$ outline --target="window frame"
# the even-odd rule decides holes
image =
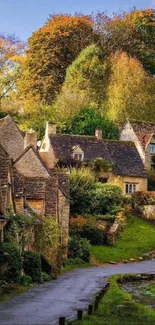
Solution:
[[[125,193],[126,195],[130,195],[136,192],[136,187],[138,183],[128,182],[126,182],[125,185]]]

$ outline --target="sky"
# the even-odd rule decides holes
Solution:
[[[30,37],[32,33],[44,24],[50,14],[55,13],[69,13],[73,14],[76,12],[81,12],[84,14],[90,14],[93,12],[101,11],[105,11],[108,13],[123,11],[128,11],[135,7],[138,9],[151,8],[155,8],[155,0],[90,0],[0,0],[0,33],[15,34],[20,40],[25,41]]]

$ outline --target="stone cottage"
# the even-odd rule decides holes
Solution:
[[[0,158],[0,164],[2,172],[0,175],[0,182],[4,176],[4,171],[5,165],[10,167],[8,184],[6,190],[6,198],[10,196],[10,190],[12,194],[13,200],[12,202],[10,198],[10,205],[12,206],[14,213],[25,214],[32,212],[47,217],[53,218],[58,222],[61,235],[61,243],[63,247],[67,247],[68,235],[69,213],[69,187],[68,178],[62,173],[57,173],[54,169],[50,170],[39,154],[37,148],[37,138],[36,134],[33,130],[27,131],[24,137],[10,116],[0,120],[0,139],[1,147],[5,148],[3,153],[4,159]],[[3,209],[1,214],[4,218],[7,214],[6,209]]]
[[[85,163],[100,157],[113,165],[113,170],[107,173],[103,173],[99,176],[101,181],[110,183],[121,187],[124,194],[130,194],[136,191],[142,191],[147,190],[147,174],[140,156],[134,143],[130,141],[127,142],[123,141],[102,140],[102,130],[97,129],[94,136],[69,135],[65,134],[56,134],[56,125],[54,124],[47,123],[46,126],[45,136],[40,149],[40,154],[50,169],[59,166],[78,166],[84,162]]]
[[[142,121],[132,121],[127,120],[124,125],[120,128],[120,140],[125,141],[133,141],[145,166],[148,170],[155,170],[155,123]]]

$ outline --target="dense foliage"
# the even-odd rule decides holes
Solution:
[[[89,262],[90,256],[90,246],[88,240],[85,238],[80,238],[76,236],[74,236],[69,239],[68,250],[68,258],[81,258],[79,259],[86,261],[84,262]]]
[[[48,104],[52,102],[64,81],[66,69],[74,60],[79,55],[80,51],[92,42],[93,34],[93,23],[91,17],[80,15],[72,16],[68,14],[64,15],[51,15],[45,25],[32,34],[28,41],[28,47],[26,59],[23,70],[20,87],[21,92],[26,96],[34,96],[38,99],[43,100]]]
[[[113,124],[114,123],[107,118],[106,118],[99,112],[94,108],[89,107],[85,107],[78,111],[78,112],[72,119],[70,122],[70,125],[62,130],[66,133],[76,134],[87,135],[95,135],[95,130],[98,128],[102,130],[102,135],[103,139],[119,139],[119,135],[118,128]]]
[[[83,167],[77,170],[78,169],[73,168],[69,176],[70,182],[70,193],[72,201],[71,204],[71,215],[88,213],[95,214],[105,214],[112,211],[116,206],[121,206],[123,199],[122,192],[120,187],[109,184],[104,184],[96,181],[94,174],[89,168]]]
[[[33,282],[40,282],[42,281],[41,264],[41,260],[40,255],[34,252],[30,251],[26,251],[24,252],[23,253],[23,268],[26,275],[31,276]]]
[[[20,278],[22,266],[22,261],[21,256],[17,247],[9,243],[1,243],[0,246],[0,279],[3,280],[9,281],[18,282]]]

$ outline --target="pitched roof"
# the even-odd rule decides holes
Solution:
[[[84,161],[88,161],[98,157],[105,159],[105,160],[114,164],[114,173],[118,175],[126,175],[131,176],[148,177],[138,152],[133,142],[106,140],[98,140],[96,137],[90,136],[68,135],[64,134],[57,134],[50,137],[50,141],[55,153],[56,157],[62,165],[70,165],[75,164],[75,160],[72,157],[72,151],[73,147],[79,145],[82,150],[83,150],[84,154]]]
[[[11,117],[9,115],[1,119],[0,120],[0,142],[6,150],[10,156],[11,158],[16,159],[23,150],[24,148],[24,140],[22,135],[18,127]]]
[[[143,148],[145,149],[153,134],[155,134],[155,123],[152,122],[142,121],[131,120],[129,121],[139,140]]]
[[[139,154],[133,142],[121,141],[104,141],[105,144],[110,156],[111,161],[114,165],[114,173],[118,175],[124,175],[142,177],[147,177],[147,173],[144,166]]]
[[[61,134],[57,134],[53,136],[50,136],[50,141],[55,153],[57,159],[59,159],[59,162],[65,165],[67,164],[74,163],[74,160],[73,160],[71,155],[73,150],[75,146],[79,146],[82,150],[84,153],[84,161],[88,161],[94,158],[99,156],[103,158],[104,159],[110,159],[110,158],[103,141],[101,140],[96,140],[98,139],[94,136],[86,136]]]

